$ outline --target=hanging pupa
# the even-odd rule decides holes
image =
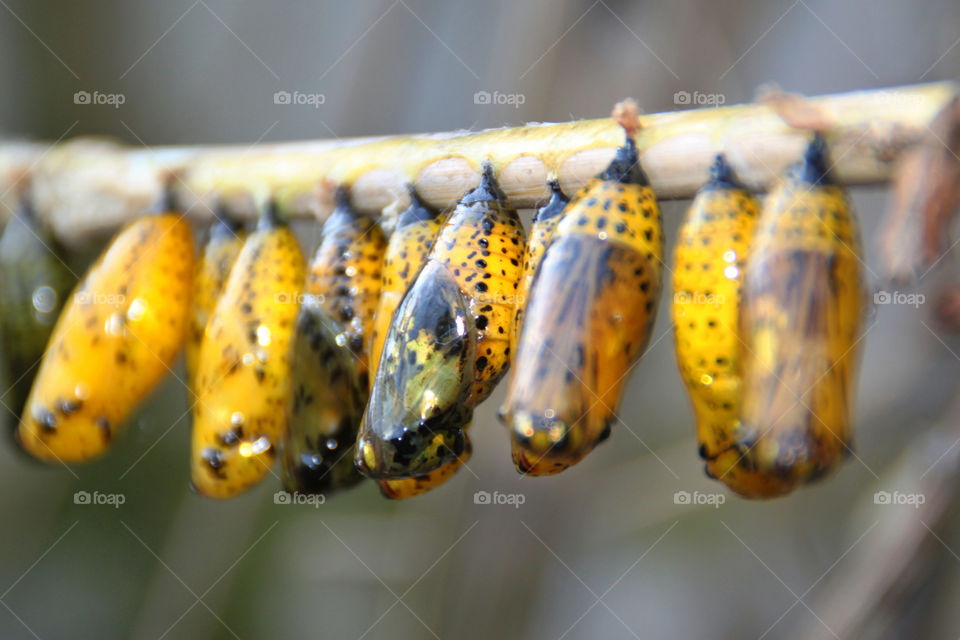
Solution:
[[[236,260],[207,326],[201,349],[196,378],[199,395],[194,407],[191,459],[192,484],[196,491],[208,497],[229,498],[257,484],[270,470],[280,441],[287,429],[286,409],[291,391],[290,349],[305,275],[304,259],[296,238],[271,201],[266,208],[256,228],[247,238]]]
[[[57,321],[25,407],[17,435],[24,449],[42,460],[67,462],[88,460],[106,450],[118,430],[144,397],[168,374],[184,342],[188,326],[194,257],[194,247],[190,228],[182,214],[166,203],[159,212],[149,213],[126,225],[114,238],[75,289]]]
[[[712,166],[710,179],[698,192],[687,211],[679,230],[673,270],[673,312],[675,344],[678,364],[693,405],[696,422],[700,456],[705,460],[712,460],[731,445],[740,417],[740,401],[743,391],[740,362],[741,347],[738,334],[741,287],[758,214],[756,199],[737,179],[724,156],[720,153]]]
[[[536,475],[557,473],[579,461],[609,435],[628,373],[644,351],[649,340],[660,293],[663,241],[660,214],[654,195],[639,164],[637,148],[633,139],[637,124],[637,106],[631,101],[617,106],[614,116],[626,130],[626,139],[605,171],[588,182],[567,206],[542,259],[531,287],[507,396],[499,414],[511,433],[514,464],[521,473]]]
[[[802,162],[793,168],[765,200],[743,280],[739,329],[743,388],[740,422],[728,449],[707,462],[707,472],[743,496],[755,498],[776,497],[829,472],[849,453],[858,360],[866,299],[858,225],[843,190],[832,182],[825,166],[824,140],[815,135]]]

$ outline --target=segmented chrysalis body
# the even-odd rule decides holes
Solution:
[[[279,220],[272,203],[264,213],[255,231],[248,236],[236,260],[205,331],[196,378],[199,397],[194,407],[191,463],[193,487],[201,494],[217,498],[232,497],[259,482],[269,472],[280,440],[287,428],[286,408],[292,388],[290,376],[290,350],[305,272],[304,259],[296,238],[288,226]]]
[[[387,333],[394,318],[394,313],[425,262],[434,244],[445,217],[442,213],[425,205],[411,185],[410,190],[411,204],[399,217],[390,239],[383,263],[381,292],[374,320],[374,326],[371,338],[371,369],[375,372],[378,365]],[[470,441],[465,435],[465,446],[462,455],[425,475],[391,480],[378,480],[382,495],[394,499],[404,499],[419,495],[448,481],[470,456]]]
[[[606,171],[587,183],[567,207],[540,264],[531,287],[507,396],[500,418],[512,431],[514,462],[519,472],[534,475],[554,474],[574,464],[609,435],[624,384],[634,362],[642,355],[650,336],[660,291],[663,236],[658,205],[638,162],[637,147],[629,136]]]
[[[357,463],[362,472],[380,480],[424,475],[461,456],[465,448],[464,429],[471,419],[473,407],[487,397],[509,366],[509,343],[524,244],[524,233],[518,217],[495,182],[490,165],[486,163],[480,185],[463,197],[444,225],[428,259],[397,311],[387,337],[358,442]]]
[[[339,187],[336,193],[336,207],[324,224],[321,242],[309,265],[305,293],[318,297],[324,312],[342,328],[336,341],[354,357],[364,391],[368,388],[369,337],[372,331],[375,312],[381,288],[381,265],[387,242],[382,230],[373,219],[358,212],[350,206],[347,188]]]
[[[194,260],[194,247],[190,227],[179,212],[145,215],[123,228],[77,286],[58,319],[20,421],[18,438],[25,449],[40,460],[85,461],[105,451],[115,434],[142,399],[167,375],[185,340],[188,324]]]
[[[415,279],[431,251],[444,219],[441,212],[426,205],[411,186],[410,191],[411,204],[398,218],[383,259],[380,297],[377,304],[371,336],[370,358],[371,370],[375,375],[384,343],[396,310],[405,294]]]
[[[742,341],[743,394],[740,425],[733,433],[734,444],[707,464],[707,473],[721,480],[738,493],[748,497],[775,497],[829,472],[849,453],[857,361],[865,306],[859,228],[842,189],[831,182],[825,168],[822,137],[816,135],[802,163],[793,169],[765,201],[744,277],[739,330]]]
[[[679,367],[692,401],[696,420],[700,456],[706,460],[712,459],[732,444],[734,431],[739,423],[742,388],[738,326],[741,286],[758,214],[756,201],[747,189],[739,183],[722,155],[718,155],[711,171],[711,178],[699,191],[687,211],[679,231],[673,276],[673,313],[675,345]]]
[[[220,211],[209,229],[208,238],[195,265],[190,320],[190,327],[184,349],[185,363],[188,383],[195,395],[196,391],[195,378],[205,329],[227,280],[231,269],[244,244],[246,233],[241,224],[228,218],[226,212]],[[192,395],[187,400],[192,403],[196,398]]]
[[[524,309],[535,274],[562,214],[569,202],[560,188],[558,181],[552,179],[549,183],[552,197],[536,213],[533,218],[524,253],[523,269],[517,294],[517,303],[513,327],[511,333],[511,354],[516,355],[519,336],[522,328]]]
[[[307,294],[302,301],[292,342],[291,365],[292,392],[287,403],[289,427],[281,442],[284,487],[287,491],[308,494],[321,494],[353,486],[363,479],[353,465],[356,436],[366,400],[354,358],[337,344],[338,325],[326,315],[317,299]]]
[[[445,463],[436,469],[424,475],[390,480],[378,480],[379,487],[382,495],[391,499],[406,499],[414,497],[436,488],[450,480],[462,466],[468,462],[472,453],[472,445],[467,434],[465,432],[463,449],[458,457],[452,461]],[[464,431],[469,428],[469,424],[463,427]]]
[[[3,405],[12,415],[9,421],[15,431],[25,403],[59,313],[77,280],[65,261],[66,257],[60,244],[49,230],[38,221],[29,203],[24,200],[18,213],[9,220],[0,239],[0,341],[4,371],[3,382],[6,392],[0,399]]]

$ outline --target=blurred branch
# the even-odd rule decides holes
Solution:
[[[960,97],[956,97],[941,110],[922,136],[918,144],[906,153],[894,181],[894,196],[885,220],[881,241],[881,259],[888,278],[894,281],[908,281],[923,275],[939,262],[950,247],[950,227],[960,204]]]
[[[931,591],[936,592],[936,581],[945,562],[953,564],[960,550],[946,546],[953,541],[947,533],[957,522],[960,493],[960,447],[957,443],[960,407],[956,406],[942,418],[943,425],[919,440],[905,455],[897,470],[884,478],[881,487],[889,497],[895,491],[901,495],[923,496],[922,505],[879,503],[869,511],[871,516],[879,516],[879,524],[835,571],[833,578],[812,607],[831,629],[814,619],[795,636],[805,638],[857,638],[918,637],[922,635],[921,623],[927,617],[922,613],[931,603]]]
[[[517,207],[531,207],[547,196],[547,175],[557,175],[565,191],[571,194],[606,165],[624,134],[612,118],[491,130],[377,138],[292,142],[250,146],[129,148],[101,140],[77,140],[54,146],[35,145],[25,154],[23,145],[0,145],[0,185],[30,169],[35,206],[62,237],[71,238],[108,230],[135,216],[157,196],[171,173],[177,175],[174,185],[180,204],[198,218],[208,217],[210,204],[218,196],[246,218],[256,214],[252,202],[274,194],[293,216],[324,215],[326,207],[316,196],[317,185],[325,179],[352,184],[356,207],[375,214],[403,196],[403,183],[413,181],[425,199],[439,206],[449,206],[478,181],[478,168],[485,158],[493,162],[504,190]],[[777,104],[764,103],[687,110],[641,116],[638,139],[644,167],[656,192],[663,198],[690,197],[704,181],[714,154],[723,150],[739,175],[749,186],[762,190],[800,157],[808,135]],[[846,185],[886,182],[905,149],[923,138],[935,116],[958,94],[954,83],[938,83],[891,89],[846,93],[803,100],[803,121],[815,121],[829,141],[835,178]],[[694,101],[695,96],[681,95],[678,100]],[[789,113],[797,113],[796,98]]]

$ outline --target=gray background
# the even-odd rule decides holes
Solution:
[[[937,284],[956,268],[952,255],[919,285],[928,302],[919,308],[882,306],[870,319],[860,387],[856,458],[825,482],[769,504],[740,501],[703,477],[692,433],[692,414],[675,369],[669,311],[663,303],[650,349],[630,381],[620,413],[627,425],[577,467],[552,479],[522,479],[511,468],[506,436],[494,417],[503,389],[479,409],[472,432],[476,450],[469,468],[442,488],[414,501],[390,503],[366,485],[316,508],[274,505],[272,478],[246,496],[224,503],[201,499],[187,489],[189,433],[183,388],[173,377],[147,402],[107,458],[72,470],[29,464],[5,447],[0,452],[0,637],[7,638],[454,638],[738,638],[831,637],[838,613],[863,590],[845,585],[864,552],[891,540],[894,553],[866,555],[867,567],[895,559],[902,526],[918,526],[916,510],[874,505],[873,491],[906,487],[897,470],[916,480],[955,440],[949,419],[941,418],[954,391],[960,344],[928,317]],[[626,2],[413,0],[340,2],[92,1],[80,2],[0,2],[0,121],[5,135],[50,140],[84,134],[112,135],[134,144],[234,143],[446,130],[605,116],[618,98],[634,95],[645,112],[673,110],[676,91],[720,93],[728,104],[750,100],[757,85],[773,81],[788,90],[812,94],[958,78],[960,5],[946,0],[919,2],[829,0]],[[918,565],[923,589],[878,626],[877,637],[953,638],[960,634],[960,531],[949,517],[930,546],[931,565]],[[889,194],[874,188],[855,190],[871,266],[876,264],[875,231]],[[674,505],[676,490],[725,492],[721,508]],[[123,493],[122,508],[74,505],[77,490]],[[477,490],[522,493],[523,507],[474,505]],[[77,90],[124,94],[121,108],[73,104]],[[276,90],[324,94],[321,107],[274,105]],[[474,105],[477,90],[523,94],[521,107]],[[924,444],[934,428],[947,434],[915,463],[904,452]],[[673,238],[685,202],[663,206],[669,239]],[[318,231],[312,226],[303,232],[304,248],[313,249]]]

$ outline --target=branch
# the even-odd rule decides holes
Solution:
[[[130,148],[101,140],[81,139],[54,146],[0,144],[0,189],[29,171],[35,207],[61,237],[73,241],[107,231],[136,216],[155,199],[171,174],[178,202],[196,219],[209,218],[212,203],[218,195],[242,217],[254,217],[255,203],[273,194],[293,217],[325,216],[327,207],[316,194],[317,186],[324,178],[352,185],[356,207],[375,214],[404,196],[403,183],[413,180],[424,198],[435,206],[449,206],[477,182],[481,161],[491,159],[504,190],[518,208],[532,207],[548,196],[547,175],[557,175],[564,190],[571,194],[605,166],[623,139],[623,129],[611,118],[482,131],[374,138],[277,143],[251,146]],[[643,165],[655,191],[663,198],[689,198],[705,180],[714,154],[723,150],[743,181],[761,191],[801,156],[808,134],[787,124],[811,121],[826,134],[837,179],[847,185],[886,182],[903,150],[920,139],[938,113],[957,93],[957,86],[950,82],[802,99],[802,117],[796,117],[798,99],[641,115],[637,139]]]

